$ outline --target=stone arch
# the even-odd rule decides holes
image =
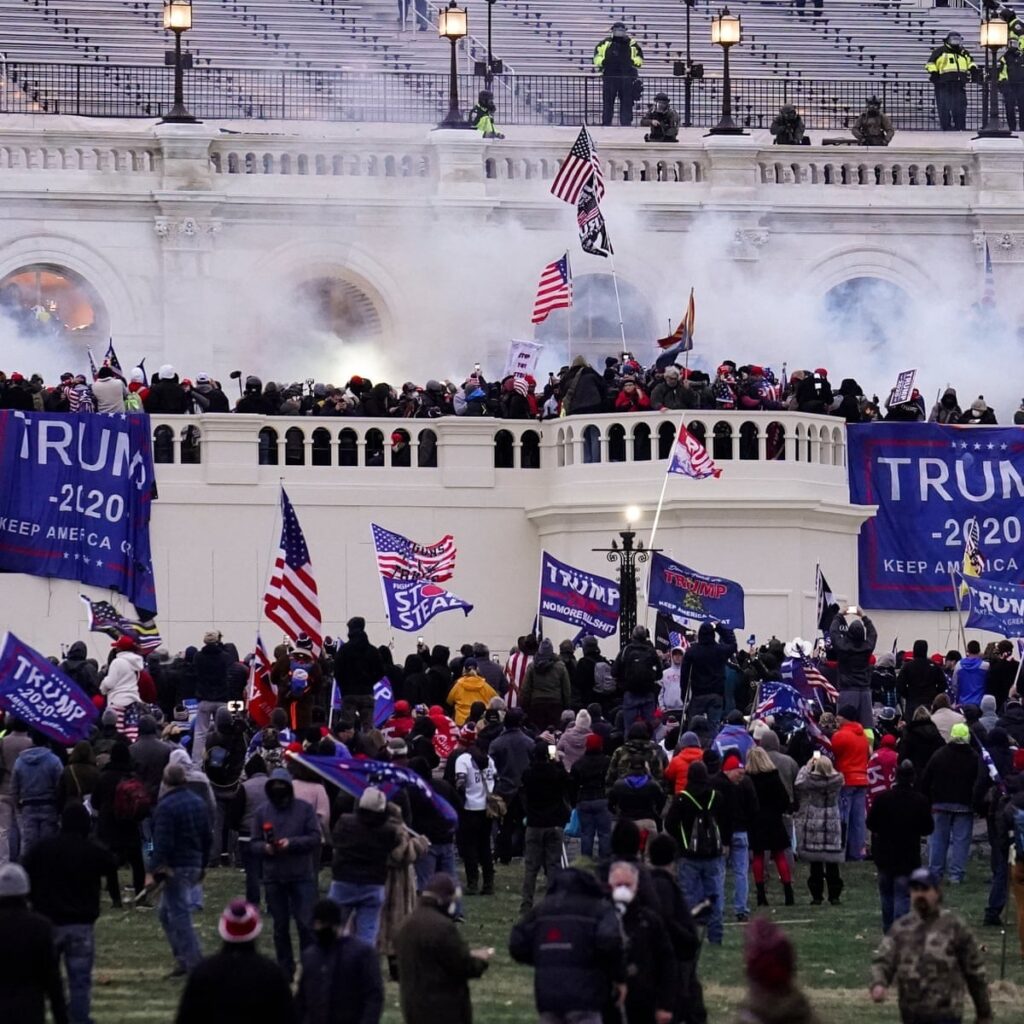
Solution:
[[[913,260],[882,246],[849,245],[829,252],[808,273],[808,283],[813,290],[823,297],[833,288],[849,280],[860,277],[878,278],[903,289],[913,297],[929,293],[935,286],[927,273]]]
[[[16,269],[0,280],[0,309],[15,325],[22,336],[43,342],[49,339],[94,346],[101,344],[111,335],[109,315],[101,297],[88,280],[69,268],[51,263],[33,263]]]

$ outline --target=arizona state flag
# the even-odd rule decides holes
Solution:
[[[692,287],[689,298],[686,312],[676,329],[671,335],[658,339],[657,344],[663,350],[672,349],[676,352],[684,352],[693,349],[693,337],[695,321],[695,308],[694,291]]]

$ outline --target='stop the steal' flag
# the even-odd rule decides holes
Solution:
[[[679,432],[670,457],[668,473],[687,476],[696,479],[703,479],[709,477],[719,477],[721,472],[699,440],[687,430],[685,424],[680,423]]]
[[[719,623],[728,628],[742,628],[744,624],[744,592],[742,586],[729,579],[705,575],[672,560],[660,553],[654,552],[651,557],[648,602],[650,606],[675,618],[693,621]]]
[[[407,632],[415,632],[437,615],[445,611],[462,610],[467,616],[474,606],[457,597],[430,580],[404,580],[381,577],[389,620],[392,627]]]
[[[149,536],[150,504],[155,490],[149,417],[142,414],[54,414],[0,410],[0,571],[72,579],[127,595],[143,619],[152,618],[157,608]]]
[[[597,637],[608,637],[614,634],[618,626],[620,610],[620,593],[618,584],[610,579],[578,569],[556,559],[544,551],[542,558],[540,612],[541,616],[565,622],[580,628]]]
[[[9,632],[0,654],[0,708],[57,742],[69,746],[88,737],[99,712],[82,689],[71,679],[50,663],[48,659]]]

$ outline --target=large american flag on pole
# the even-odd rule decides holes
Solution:
[[[592,182],[596,199],[599,203],[605,193],[604,180],[596,145],[586,127],[582,127],[579,134],[567,156],[562,163],[550,188],[551,193],[565,202],[575,205],[578,201],[581,191]]]
[[[568,252],[543,268],[539,282],[532,315],[532,324],[542,323],[553,310],[572,307],[572,278]]]
[[[382,577],[400,580],[425,580],[433,582],[443,582],[450,579],[454,571],[457,550],[453,536],[447,535],[433,545],[421,545],[403,536],[374,524],[370,524],[379,573]]]
[[[322,647],[322,622],[317,588],[305,539],[293,507],[282,487],[281,493],[282,527],[280,547],[265,594],[264,611],[267,618],[278,626],[295,642],[302,633],[311,638],[314,656],[318,656]]]

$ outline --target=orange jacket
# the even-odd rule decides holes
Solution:
[[[683,749],[673,757],[665,771],[665,779],[673,785],[674,794],[680,794],[686,787],[689,765],[702,759],[703,751],[700,747]]]
[[[845,722],[831,737],[832,746],[835,757],[835,768],[844,776],[844,786],[868,786],[867,768],[871,752],[870,743],[860,723],[854,722]]]

